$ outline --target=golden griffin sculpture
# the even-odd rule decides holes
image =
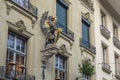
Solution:
[[[46,13],[42,14],[41,21],[41,28],[43,32],[46,36],[45,48],[48,47],[49,44],[55,45],[57,42],[59,38],[59,33],[63,32],[62,31],[62,28],[58,28],[56,27],[57,17],[53,16],[48,16],[48,12],[44,12]]]

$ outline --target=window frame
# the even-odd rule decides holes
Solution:
[[[57,26],[58,25],[57,27],[61,27],[63,30],[64,28],[63,33],[67,33],[68,23],[68,16],[69,4],[64,0],[56,0],[56,15],[59,20],[59,17],[57,15],[57,4],[61,5],[65,8],[63,9],[66,9],[66,15],[65,22],[67,23],[63,24],[58,21],[57,24],[58,22]]]
[[[107,27],[107,22],[106,15],[102,10],[101,13],[101,24],[105,27]]]
[[[119,34],[118,33],[118,29],[117,25],[113,23],[113,36],[117,38],[118,38]]]
[[[109,59],[108,50],[108,46],[102,43],[102,51],[103,59],[103,63],[107,63],[108,65]]]
[[[88,47],[87,45],[86,47],[90,48],[90,29],[91,23],[83,17],[82,18],[82,39],[86,42],[87,42]],[[87,35],[88,37],[87,36],[88,40],[88,41],[83,39],[83,35],[84,33],[83,28],[83,24],[84,24],[88,26],[84,26],[88,28],[87,32],[88,30],[87,34],[88,33]]]
[[[10,35],[14,35],[14,48],[12,48],[7,45],[7,51],[6,55],[7,53],[6,60],[6,67],[7,69],[10,68],[9,66],[11,65],[8,63],[13,62],[14,64],[11,68],[10,72],[9,73],[8,70],[5,71],[8,72],[7,75],[5,76],[9,76],[10,75],[11,77],[11,70],[15,72],[14,75],[15,78],[19,78],[17,77],[20,76],[21,72],[26,74],[26,71],[24,67],[24,69],[20,68],[19,69],[17,68],[21,65],[26,66],[26,62],[27,48],[27,39],[22,37],[22,36],[10,31],[8,33],[8,38]],[[24,41],[25,42],[24,49],[25,47],[24,51],[25,50],[24,52],[17,50],[16,46],[17,48],[16,43],[17,45],[16,41],[18,38]],[[13,54],[12,58],[13,56],[13,60],[10,60],[9,54],[10,56],[11,54],[12,53]],[[7,44],[9,44],[9,37],[7,40]],[[18,55],[19,59],[17,61],[17,57]],[[19,71],[20,69],[21,71],[22,72]],[[11,53],[9,53],[10,51]],[[25,60],[22,60],[23,59]]]
[[[58,74],[55,74],[55,80],[56,78],[60,78],[60,75],[59,74],[60,74],[60,71],[64,73],[64,79],[63,80],[67,80],[67,58],[61,55],[58,54],[55,56],[55,71],[58,70]],[[60,68],[59,66],[60,66],[60,60],[64,60],[64,64],[63,65],[64,65],[64,69]],[[59,60],[57,62],[58,63],[58,66],[56,66],[56,58]],[[56,77],[56,75],[59,75],[59,76]],[[55,72],[56,73],[56,72]]]

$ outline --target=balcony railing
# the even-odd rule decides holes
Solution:
[[[56,24],[56,27],[59,27],[66,30],[62,30],[62,34],[69,38],[69,39],[74,40],[74,32],[73,32],[60,23],[58,21]]]
[[[103,71],[104,71],[109,74],[111,73],[111,66],[107,63],[103,62],[102,65],[102,67]]]
[[[9,75],[6,74],[6,67],[4,66],[0,66],[0,80],[12,80],[16,78],[12,76],[15,75],[15,70],[11,70]],[[35,76],[31,76],[23,73],[23,75],[22,73],[19,77],[18,75],[19,80],[35,80]]]
[[[80,45],[86,48],[95,54],[96,52],[96,47],[90,44],[91,43],[84,40],[85,39],[80,39]]]
[[[120,41],[117,39],[119,38],[113,37],[113,42],[115,46],[119,49],[120,49]]]
[[[118,79],[120,79],[120,71],[116,70],[115,73],[115,77]]]
[[[37,16],[37,11],[39,10],[28,1],[24,0],[9,0],[12,2],[21,7],[25,9],[29,12],[32,13],[32,14]]]
[[[107,39],[111,38],[110,37],[110,32],[105,26],[101,25],[100,26],[100,30],[103,36]]]

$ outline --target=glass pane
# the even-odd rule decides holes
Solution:
[[[16,50],[20,51],[21,41],[18,37],[17,39],[16,44]]]
[[[58,57],[56,57],[56,62],[55,66],[58,67]]]
[[[14,60],[14,56],[13,52],[7,51],[7,63],[8,63]]]
[[[60,80],[65,80],[65,73],[61,71],[60,72]]]
[[[14,48],[14,36],[10,34],[8,36],[8,47]]]
[[[58,74],[58,70],[56,68],[55,70],[55,79],[59,78]]]
[[[21,64],[24,65],[24,56],[21,56]]]
[[[22,41],[21,48],[21,52],[25,53],[25,41]]]
[[[14,57],[13,52],[10,52],[9,55],[9,60],[12,61],[13,61],[13,55]]]
[[[60,66],[59,67],[63,69],[63,59],[60,59]]]
[[[16,56],[16,64],[20,64],[20,57],[17,53]]]

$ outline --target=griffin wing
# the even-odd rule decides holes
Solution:
[[[42,14],[40,25],[42,30],[45,35],[47,35],[49,30],[50,29],[46,26],[45,21],[49,20],[48,19],[48,14],[49,12],[47,10],[46,12]]]

